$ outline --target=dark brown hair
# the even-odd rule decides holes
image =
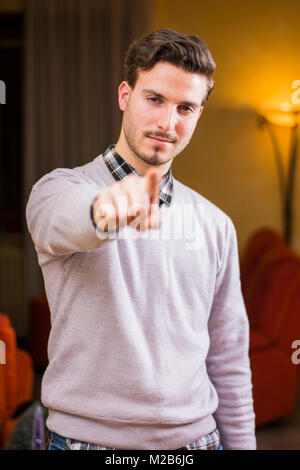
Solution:
[[[188,35],[168,29],[160,29],[160,30],[136,39],[131,43],[125,56],[124,65],[124,78],[133,89],[135,85],[138,77],[139,68],[144,71],[152,69],[157,62],[166,62],[177,66],[189,72],[202,74],[206,77],[208,82],[207,93],[202,104],[206,102],[214,86],[214,81],[212,77],[216,67],[215,63],[209,50],[205,43],[197,36],[193,35]]]

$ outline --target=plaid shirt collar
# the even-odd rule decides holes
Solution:
[[[118,154],[115,149],[115,144],[109,146],[103,154],[103,158],[113,177],[118,181],[128,176],[133,173],[140,176],[140,174]],[[159,204],[160,208],[163,203],[168,206],[171,204],[173,189],[173,178],[172,173],[170,168],[166,174],[162,176],[160,186]]]

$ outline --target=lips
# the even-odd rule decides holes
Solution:
[[[160,142],[167,143],[174,143],[171,141],[166,139],[158,138],[160,137],[151,136],[147,136],[150,138],[156,140]]]

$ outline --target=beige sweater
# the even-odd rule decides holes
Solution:
[[[174,196],[170,207],[162,206],[162,227],[158,230],[139,233],[130,228],[120,230],[119,238],[100,240],[97,236],[90,217],[91,204],[99,191],[115,182],[101,156],[88,164],[74,169],[58,169],[46,175],[34,185],[28,204],[26,214],[29,230],[33,239],[42,271],[51,312],[52,327],[48,345],[49,363],[42,381],[42,403],[49,408],[48,429],[66,437],[119,449],[177,449],[214,430],[217,424],[220,431],[222,444],[225,449],[252,449],[256,447],[251,377],[248,354],[249,338],[249,325],[241,292],[236,234],[231,219],[208,200],[174,179]],[[187,228],[191,219],[195,227]]]

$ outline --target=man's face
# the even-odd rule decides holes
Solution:
[[[125,81],[119,86],[119,98],[120,108],[124,111],[123,118],[123,129],[127,145],[134,154],[147,163],[153,165],[160,165],[165,164],[181,152],[190,141],[203,108],[201,104],[207,93],[207,80],[205,76],[195,73],[187,72],[180,68],[169,63],[159,62],[149,71],[139,71],[138,77],[134,90]]]

